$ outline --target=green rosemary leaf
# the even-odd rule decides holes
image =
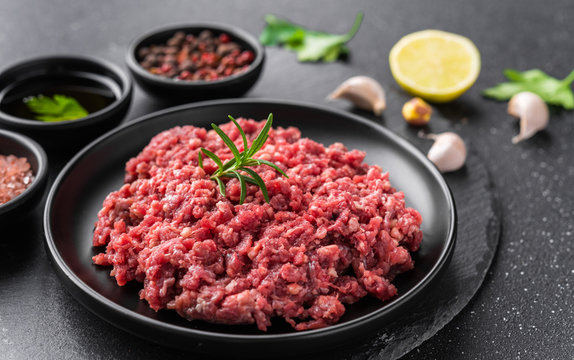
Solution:
[[[263,180],[255,171],[246,167],[249,166],[268,165],[279,172],[284,176],[288,176],[278,166],[268,161],[259,159],[253,159],[252,157],[256,152],[262,148],[268,138],[268,134],[272,125],[273,115],[269,114],[267,121],[262,129],[252,144],[251,148],[248,148],[247,137],[243,130],[233,117],[229,117],[238,129],[242,137],[244,148],[242,153],[239,152],[236,146],[230,138],[216,125],[212,124],[213,128],[232,152],[235,158],[229,160],[224,163],[216,154],[202,147],[198,155],[198,165],[203,168],[203,154],[209,157],[217,164],[218,169],[209,177],[217,182],[221,195],[225,197],[225,185],[221,179],[224,177],[236,177],[240,183],[241,190],[240,195],[240,204],[244,204],[243,203],[247,194],[247,182],[259,186],[266,201],[270,201],[267,189]],[[238,171],[244,171],[247,175],[243,175]]]
[[[243,166],[257,166],[261,164],[255,159],[249,159],[243,163]]]
[[[249,151],[249,157],[251,157],[262,148],[268,137],[268,133],[272,125],[273,119],[273,115],[270,113],[266,122],[264,126],[253,142],[251,147]]]
[[[237,178],[237,176],[231,172],[220,175],[219,177],[224,178]],[[246,181],[246,182],[250,183],[254,185],[258,185],[258,183],[253,179],[245,175],[242,175]],[[242,168],[238,170],[244,170],[244,168]]]
[[[236,162],[240,163],[241,161],[241,156],[239,151],[232,140],[215,124],[213,122],[211,125],[212,127],[218,134],[224,142],[232,152],[236,160]]]
[[[223,164],[220,158],[216,155],[210,151],[204,148],[201,148],[201,152],[202,152],[210,158],[216,163],[219,168],[223,168]]]
[[[225,191],[225,186],[221,179],[218,177],[216,177],[215,180],[217,182],[219,189],[220,193],[224,198],[226,194]]]
[[[204,169],[203,164],[203,160],[202,153],[201,149],[198,153],[198,164],[200,168]]]
[[[243,204],[246,194],[246,182],[243,176],[237,171],[235,170],[230,171],[232,172],[239,181],[241,189],[240,192],[240,199],[239,204]]]
[[[280,168],[275,164],[266,160],[259,159],[255,159],[258,163],[267,165],[271,167],[279,172],[284,176],[287,178],[288,178],[287,174]]]
[[[242,153],[243,154],[242,159],[246,161],[249,149],[247,139],[245,133],[241,127],[234,118],[230,115],[228,115],[228,117],[235,125],[239,131],[241,135],[243,141],[244,149]]]
[[[261,190],[263,195],[266,202],[269,203],[270,199],[269,198],[267,189],[265,184],[263,180],[254,170],[247,168],[243,168],[241,169],[249,174],[250,174],[253,179],[259,187]]]
[[[246,181],[247,182],[251,184],[259,186],[259,183],[255,180],[252,178],[246,175],[242,175]],[[245,168],[240,169],[243,170],[245,170]]]
[[[224,173],[229,169],[233,167],[235,167],[236,163],[236,159],[234,158],[226,162],[223,166],[223,167],[218,170],[217,169],[217,173]]]

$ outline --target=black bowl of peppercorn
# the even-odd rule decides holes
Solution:
[[[152,31],[136,39],[130,46],[126,59],[127,65],[138,84],[148,92],[156,96],[176,102],[185,102],[208,99],[241,96],[251,88],[260,76],[265,56],[264,49],[252,35],[242,29],[225,25],[206,23],[174,25]]]

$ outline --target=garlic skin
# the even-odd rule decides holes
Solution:
[[[380,116],[386,108],[386,101],[385,92],[381,85],[377,81],[370,77],[364,76],[356,76],[348,79],[338,86],[327,98],[331,100],[336,99],[346,99],[352,102],[357,107],[366,110],[372,111],[375,115]]]
[[[465,144],[461,137],[455,133],[451,132],[446,132],[439,134],[433,134],[426,136],[429,138],[435,140],[428,153],[427,158],[436,165],[440,172],[444,173],[458,170],[459,169],[464,166],[466,160],[467,152]]]
[[[546,104],[538,95],[531,92],[521,92],[513,95],[508,104],[508,113],[513,116],[520,118],[520,130],[519,134],[512,138],[512,143],[515,144],[521,141],[529,138],[539,131],[543,129],[547,126],[549,119],[549,111]]]

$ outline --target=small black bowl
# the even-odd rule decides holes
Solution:
[[[35,206],[42,197],[48,174],[48,161],[46,153],[38,143],[27,137],[10,131],[0,130],[0,155],[13,155],[19,157],[25,157],[30,164],[34,178],[30,186],[24,192],[5,203],[0,205],[0,223],[5,223],[17,216],[24,215]]]
[[[154,30],[139,37],[130,45],[126,58],[127,65],[136,81],[142,88],[153,95],[176,103],[228,97],[237,97],[242,95],[252,87],[260,76],[263,67],[265,56],[264,49],[252,35],[239,28],[225,25],[210,23],[193,23],[189,24],[173,25]],[[225,33],[229,35],[233,41],[239,44],[243,49],[253,51],[255,58],[246,71],[220,79],[211,81],[197,80],[199,81],[177,80],[152,74],[142,67],[138,60],[138,53],[141,48],[156,44],[165,44],[176,32],[181,31],[187,34],[197,35],[204,30],[209,30],[216,36]]]
[[[27,60],[11,66],[0,73],[0,126],[28,135],[48,147],[64,147],[73,144],[83,144],[117,125],[124,117],[130,105],[132,92],[132,83],[130,78],[114,65],[102,60],[83,56],[51,56]],[[29,113],[23,99],[28,97],[41,95],[50,96],[57,94],[66,95],[76,98],[89,112],[88,116],[74,120],[55,122],[45,122],[33,119],[34,114]]]

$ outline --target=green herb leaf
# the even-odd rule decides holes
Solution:
[[[271,167],[279,172],[284,176],[287,178],[288,178],[287,174],[283,172],[284,171],[277,166],[277,165],[265,160],[260,159],[256,159],[256,160],[258,163],[267,165]]]
[[[296,39],[302,40],[305,31],[300,27],[285,20],[280,19],[273,15],[267,14],[264,18],[267,25],[262,32],[259,39],[263,45],[274,46],[278,46],[282,44],[286,44],[292,42]]]
[[[253,159],[252,157],[256,152],[262,148],[267,139],[272,123],[273,115],[269,114],[268,118],[262,129],[253,142],[251,148],[248,147],[247,138],[243,130],[234,118],[230,116],[229,117],[238,129],[242,137],[244,148],[241,154],[231,139],[216,125],[212,124],[213,128],[234,154],[234,158],[224,163],[216,154],[202,147],[198,154],[198,165],[203,168],[203,162],[202,153],[212,159],[219,168],[210,177],[217,182],[221,195],[225,197],[225,186],[221,179],[223,177],[233,177],[238,179],[241,188],[240,197],[240,205],[244,202],[247,192],[246,182],[259,186],[266,202],[270,202],[267,189],[261,177],[254,171],[246,166],[255,166],[263,164],[267,165],[278,171],[283,175],[287,177],[284,171],[274,164],[268,161],[259,159]],[[241,174],[240,170],[252,176],[251,177]]]
[[[257,181],[256,181],[252,178],[248,176],[244,175],[242,175],[245,181],[254,185],[260,186],[259,185]],[[242,168],[241,170],[245,171],[248,168]],[[234,175],[233,177],[235,177]]]
[[[268,133],[272,125],[273,119],[273,115],[269,114],[268,118],[264,126],[253,142],[251,147],[248,152],[248,156],[251,157],[262,148],[267,139],[268,135]]]
[[[571,84],[574,80],[574,70],[563,81],[550,76],[539,69],[535,69],[522,72],[510,69],[506,69],[503,74],[511,81],[509,82],[501,83],[493,87],[483,91],[484,96],[501,101],[507,100],[517,93],[524,91],[530,91],[540,96],[547,104],[551,105],[560,106],[566,109],[574,109],[574,95],[571,88]]]
[[[348,49],[345,45],[357,32],[362,22],[363,14],[358,12],[352,28],[346,35],[339,35],[309,30],[272,15],[266,15],[265,20],[267,24],[260,36],[260,42],[264,45],[272,46],[283,45],[288,49],[297,52],[298,60],[302,62],[309,61],[315,61],[332,62],[336,60],[343,54],[348,54]]]
[[[239,151],[233,142],[216,124],[212,123],[211,125],[213,129],[217,132],[220,137],[232,152],[236,160],[236,162],[240,162],[241,158]]]
[[[202,153],[201,149],[198,153],[198,164],[200,168],[204,169],[203,164],[203,160]]]
[[[223,173],[227,170],[234,166],[235,166],[236,161],[235,157],[224,164],[222,168],[221,166],[216,173],[218,172]]]
[[[62,95],[55,95],[51,98],[47,96],[40,95],[26,98],[24,101],[30,111],[36,114],[35,119],[47,122],[53,122],[73,120],[85,117],[89,115],[88,111],[80,105],[78,101],[74,98]]]
[[[234,170],[230,171],[234,174],[239,181],[240,183],[240,199],[239,204],[243,204],[246,194],[246,182],[244,178],[238,171]]]
[[[224,196],[225,196],[225,186],[221,179],[218,177],[216,177],[215,180],[217,182],[220,192],[221,195]]]
[[[298,50],[298,61],[317,61],[322,60],[326,62],[332,62],[338,59],[343,54],[348,52],[347,48],[344,46],[356,33],[362,21],[362,13],[359,13],[351,30],[345,35],[335,35],[313,32],[308,32]]]
[[[232,121],[239,131],[243,141],[244,149],[244,150],[248,148],[248,144],[246,136],[242,128],[241,127],[234,118],[230,115],[227,117]],[[247,153],[249,152],[243,151],[243,158],[245,161]]]
[[[200,151],[202,152],[214,161],[219,168],[223,167],[223,164],[219,157],[210,151],[204,148],[201,148]]]
[[[268,192],[263,180],[262,179],[254,170],[248,168],[244,168],[243,171],[244,171],[251,175],[251,176],[256,183],[260,188],[266,202],[269,203],[270,199],[269,200]]]

